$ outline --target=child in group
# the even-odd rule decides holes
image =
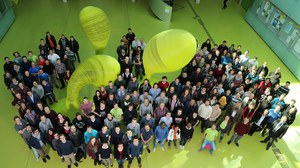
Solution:
[[[174,146],[177,150],[177,139],[180,139],[180,135],[181,135],[179,126],[177,125],[173,125],[171,129],[169,131],[167,141],[168,139],[168,148],[171,149],[171,144],[173,140]]]

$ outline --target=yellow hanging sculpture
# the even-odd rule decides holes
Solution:
[[[110,27],[109,21],[105,13],[101,9],[91,6],[89,6],[82,9],[80,13],[80,20],[82,27],[88,38],[90,40],[94,47],[97,55],[91,57],[81,64],[72,75],[67,88],[67,95],[66,106],[69,111],[71,105],[75,107],[75,108],[79,108],[79,101],[78,99],[80,90],[87,85],[92,85],[97,87],[106,84],[111,80],[115,79],[118,73],[120,73],[120,65],[118,61],[113,57],[108,55],[104,55],[103,52],[106,47],[108,41],[110,36]]]
[[[188,32],[184,30],[174,29],[170,29],[172,30],[167,30],[160,33],[154,36],[148,43],[143,55],[143,59],[146,76],[149,80],[153,74],[158,73],[171,72],[176,71],[182,68],[190,62],[194,55],[196,50],[197,44],[196,40],[193,35]]]

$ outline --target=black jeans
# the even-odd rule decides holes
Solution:
[[[129,164],[132,164],[133,159],[136,157],[139,165],[140,163],[141,165],[141,157],[137,156],[133,156],[135,157],[129,157],[129,161],[128,159]]]
[[[62,86],[60,87],[65,87],[65,73],[58,73],[59,79],[61,83]]]

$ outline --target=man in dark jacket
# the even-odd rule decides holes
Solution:
[[[29,143],[30,147],[35,148],[38,153],[42,159],[45,164],[47,162],[46,157],[49,161],[50,159],[50,158],[47,152],[46,147],[46,142],[45,137],[41,134],[40,133],[38,129],[39,128],[35,128],[30,138],[29,139]]]
[[[80,59],[78,51],[79,51],[79,45],[78,41],[73,37],[75,36],[70,36],[69,46],[71,51],[75,53],[74,54],[78,57],[77,58],[78,63],[80,63]]]
[[[284,135],[288,129],[289,127],[289,126],[286,122],[287,120],[287,116],[283,116],[279,119],[275,120],[272,124],[270,128],[269,135],[263,140],[259,142],[263,143],[267,143],[266,151],[267,150],[268,150],[276,139],[279,138],[281,139]]]
[[[129,146],[127,150],[128,152],[129,159],[128,166],[126,167],[130,168],[130,167],[132,163],[132,161],[134,158],[135,156],[137,159],[139,168],[143,167],[142,166],[141,162],[141,158],[143,151],[143,146],[141,142],[140,143],[137,136],[135,136],[132,143]]]
[[[265,111],[261,115],[254,118],[253,121],[254,121],[252,125],[248,134],[248,135],[252,136],[254,132],[255,133],[257,131],[259,131],[263,129],[267,123],[268,119],[268,111],[266,108]]]

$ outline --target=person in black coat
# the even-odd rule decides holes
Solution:
[[[29,137],[29,141],[28,143],[32,148],[36,149],[36,150],[42,159],[45,164],[47,162],[46,157],[49,161],[50,159],[50,158],[47,152],[46,147],[46,141],[45,137],[41,134],[40,133],[38,129],[39,128],[35,128],[30,138]]]
[[[59,41],[59,45],[60,45],[62,50],[64,51],[62,52],[66,51],[66,47],[69,47],[69,40],[64,36],[66,35],[62,34],[60,39]]]
[[[211,49],[211,44],[210,39],[207,39],[206,41],[202,43],[201,48],[202,49],[205,47],[207,47],[207,51],[209,51],[210,53]]]
[[[278,138],[282,138],[286,132],[288,130],[289,126],[286,122],[287,120],[287,116],[283,115],[280,119],[275,120],[272,124],[270,128],[269,135],[263,140],[259,142],[263,143],[267,143],[266,151],[267,150],[272,146],[272,145],[275,139],[276,140]]]
[[[118,145],[116,150],[114,150],[114,157],[116,160],[118,164],[118,166],[119,168],[123,168],[124,166],[124,162],[127,157],[127,151],[124,147],[122,142],[121,141]]]
[[[46,32],[46,37],[45,38],[47,47],[48,45],[50,49],[54,49],[57,45],[57,44],[56,40],[54,36],[49,33],[51,32]]]
[[[76,55],[78,63],[80,63],[80,59],[78,51],[79,51],[79,45],[78,41],[73,37],[75,36],[70,36],[69,46],[71,51]]]
[[[252,136],[254,132],[255,133],[257,131],[259,131],[263,129],[267,123],[269,117],[268,116],[268,111],[266,108],[263,113],[260,115],[254,116],[253,121],[254,121],[252,125],[248,134],[248,135]]]

